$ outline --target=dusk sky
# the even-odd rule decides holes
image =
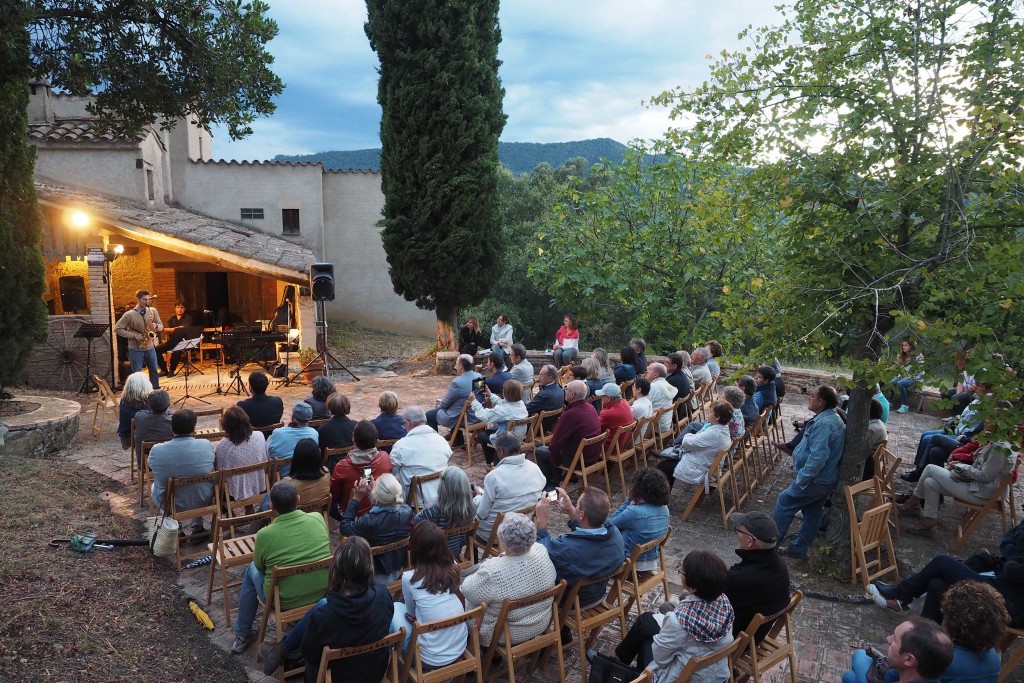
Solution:
[[[696,85],[707,77],[707,55],[741,47],[736,34],[748,24],[761,25],[778,21],[772,0],[720,0],[716,2],[689,0],[505,0],[500,7],[500,76],[506,92],[504,108],[508,118],[501,140],[512,142],[557,142],[606,137],[623,142],[660,137],[668,126],[667,110],[645,108],[641,102],[671,87]],[[379,147],[380,109],[376,102],[378,61],[363,30],[366,4],[358,0],[270,0],[270,15],[278,22],[280,33],[268,48],[275,58],[274,69],[287,85],[273,117],[256,121],[252,137],[233,143],[224,130],[214,129],[214,159],[263,160],[280,153],[295,154]]]

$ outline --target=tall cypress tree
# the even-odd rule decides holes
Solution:
[[[421,308],[436,311],[439,347],[454,348],[453,330],[461,307],[482,301],[498,274],[501,247],[497,201],[497,144],[506,119],[502,109],[503,90],[498,75],[498,0],[367,0],[368,18],[365,30],[380,60],[379,101],[383,110],[380,134],[382,143],[381,170],[385,200],[382,238],[395,291]]]

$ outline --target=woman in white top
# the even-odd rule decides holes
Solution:
[[[501,313],[497,318],[496,324],[492,326],[492,330],[490,335],[491,351],[500,351],[507,360],[513,341],[513,328],[507,314]]]
[[[232,406],[221,416],[220,425],[226,436],[216,445],[214,468],[219,470],[235,468],[268,461],[266,442],[263,433],[253,430],[248,416],[245,411],[237,406]],[[263,471],[257,471],[231,476],[224,481],[232,500],[243,500],[266,492],[266,477]],[[252,513],[252,505],[246,508],[246,514]]]
[[[495,425],[480,432],[475,437],[482,447],[488,468],[493,467],[498,460],[492,444],[495,435],[505,430],[508,422],[513,419],[522,419],[528,417],[528,412],[523,399],[523,387],[518,381],[511,379],[505,381],[502,386],[503,398],[493,395],[485,384],[484,391],[485,400],[489,401],[493,407],[489,409],[479,402],[471,391],[467,400],[472,400],[471,409],[479,422]],[[527,426],[523,425],[516,428],[517,434],[520,438],[525,437]]]
[[[458,616],[466,610],[459,596],[460,573],[448,545],[444,532],[434,522],[422,521],[412,531],[409,549],[411,569],[402,574],[403,603],[396,603],[391,633],[404,626],[408,632],[403,650],[407,647],[413,622],[426,623]],[[419,654],[424,665],[435,668],[449,664],[461,655],[466,648],[468,633],[465,623],[439,631],[420,635],[418,639]]]
[[[703,484],[716,455],[721,451],[730,447],[732,440],[728,427],[733,415],[733,407],[725,401],[716,401],[711,408],[712,418],[701,431],[694,434],[685,434],[681,444],[683,450],[678,460],[667,458],[662,460],[657,466],[667,477],[671,488],[677,478],[691,485]]]

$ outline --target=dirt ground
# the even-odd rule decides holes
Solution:
[[[61,681],[148,680],[271,681],[257,669],[254,647],[238,658],[226,654],[232,638],[224,623],[222,601],[217,593],[208,610],[217,627],[211,634],[203,630],[186,607],[186,596],[198,597],[205,608],[206,567],[176,572],[164,560],[154,560],[144,549],[128,548],[82,555],[47,547],[48,539],[89,530],[112,537],[137,538],[147,511],[139,509],[135,486],[129,487],[128,459],[117,443],[112,416],[103,416],[98,438],[89,433],[92,412],[84,413],[79,438],[64,452],[48,459],[19,460],[0,457],[0,640],[0,681],[43,680]],[[902,617],[871,605],[846,576],[822,577],[803,563],[790,564],[792,582],[808,592],[794,623],[799,681],[836,681],[849,663],[850,651],[863,643],[881,643]],[[374,417],[380,391],[396,390],[403,405],[417,403],[429,408],[443,393],[450,378],[431,375],[432,361],[421,354],[434,340],[403,337],[333,325],[332,350],[361,380],[337,373],[338,389],[351,399],[354,419]],[[729,563],[734,562],[735,533],[722,528],[717,501],[703,501],[686,523],[677,519],[691,492],[677,485],[671,504],[675,531],[668,545],[667,564],[671,570],[692,548],[712,548]],[[957,521],[952,506],[944,506],[939,520],[943,534],[933,539],[903,535],[896,543],[899,556],[911,568],[919,568],[935,554],[949,552],[949,536]],[[889,423],[891,445],[904,460],[912,459],[918,433],[935,425],[936,418],[921,414],[893,415]],[[793,478],[784,461],[760,486],[746,509],[771,511],[776,496]],[[989,520],[961,556],[981,547],[995,549],[1001,532],[998,520]],[[466,469],[472,481],[480,482],[484,473],[479,450],[471,465],[460,447],[450,462]],[[192,395],[215,390],[214,375],[208,367],[190,384]],[[786,397],[785,421],[807,416],[802,396]],[[616,624],[602,632],[597,648],[609,653],[622,637]],[[286,406],[309,395],[305,385],[272,390],[284,398]],[[578,652],[566,649],[566,681],[579,681]],[[163,383],[176,400],[184,393],[180,376]],[[215,405],[230,406],[239,396],[214,394],[205,398]],[[769,671],[766,681],[789,680],[788,665]],[[534,680],[559,680],[550,664]],[[553,533],[564,531],[564,518],[552,524]],[[663,600],[660,590],[647,597],[650,604]],[[613,478],[613,503],[623,498]],[[91,411],[94,400],[86,396],[81,403]],[[1019,672],[1009,680],[1024,681]]]

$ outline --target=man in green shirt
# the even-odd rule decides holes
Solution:
[[[272,568],[303,564],[323,559],[331,555],[328,530],[321,514],[304,512],[298,509],[299,497],[295,485],[285,480],[273,485],[270,496],[271,508],[278,514],[270,525],[260,530],[256,535],[253,562],[249,565],[241,585],[237,619],[234,629],[235,638],[231,650],[235,654],[241,654],[255,639],[256,633],[253,627],[259,601],[266,603],[266,593],[269,589]],[[278,585],[284,610],[315,603],[327,592],[328,569],[292,576]]]

